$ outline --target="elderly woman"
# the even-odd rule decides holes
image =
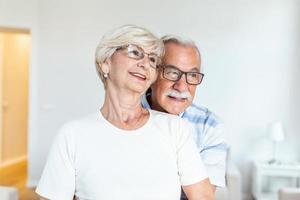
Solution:
[[[74,198],[83,200],[180,200],[181,185],[189,199],[212,199],[212,192],[203,165],[185,124],[178,117],[167,114],[145,109],[141,105],[140,97],[156,79],[157,73],[156,67],[160,64],[160,59],[164,50],[163,43],[145,28],[128,25],[116,29],[102,38],[96,50],[96,67],[99,75],[105,87],[105,98],[104,103],[100,111],[87,117],[70,122],[63,126],[55,140],[50,152],[49,157],[36,192],[44,198],[56,200],[70,200]]]

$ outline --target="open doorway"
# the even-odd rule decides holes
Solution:
[[[20,189],[25,188],[27,179],[27,160],[28,116],[29,65],[30,60],[31,40],[30,31],[25,29],[17,29],[0,27],[0,185],[9,186],[14,186]]]

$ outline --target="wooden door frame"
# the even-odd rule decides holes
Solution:
[[[0,168],[2,165],[2,156],[3,156],[2,152],[3,140],[2,142],[3,134],[2,124],[3,120],[3,104],[2,99],[3,101],[3,86],[2,82],[3,78],[3,42],[2,44],[0,40]],[[0,33],[1,34],[1,30]],[[0,36],[1,38],[1,35]]]
[[[9,33],[21,33],[30,34],[30,30],[25,28],[20,28],[8,27],[4,27],[0,26],[0,32]]]
[[[3,142],[3,131],[2,127],[3,119],[3,101],[2,103],[3,97],[3,86],[2,82],[3,78],[3,62],[4,64],[3,57],[3,45],[0,44],[0,169],[3,164],[3,154],[2,150]],[[24,28],[5,27],[0,26],[0,34],[3,33],[21,33],[31,35],[30,29]],[[26,130],[27,132],[27,137],[28,135],[28,130]],[[29,103],[27,106],[28,106],[29,109]],[[28,82],[28,86],[29,88],[29,84]],[[29,67],[28,70],[30,70]],[[29,94],[29,89],[28,92]],[[28,119],[27,122],[28,124]]]

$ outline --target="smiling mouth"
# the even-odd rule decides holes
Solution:
[[[144,80],[146,80],[146,76],[145,76],[142,74],[134,72],[130,72],[131,75],[140,80],[146,81]]]
[[[171,96],[168,96],[169,98],[176,101],[183,102],[187,100],[187,98],[183,98]]]

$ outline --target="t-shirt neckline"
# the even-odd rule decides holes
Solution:
[[[99,119],[105,123],[105,125],[106,125],[113,129],[114,129],[123,134],[126,133],[131,134],[138,133],[142,130],[147,128],[151,122],[152,120],[153,114],[150,109],[147,109],[147,110],[149,113],[149,117],[143,126],[140,127],[136,129],[132,130],[120,129],[122,128],[117,127],[107,120],[103,115],[99,109],[98,114],[98,116],[101,118]]]

